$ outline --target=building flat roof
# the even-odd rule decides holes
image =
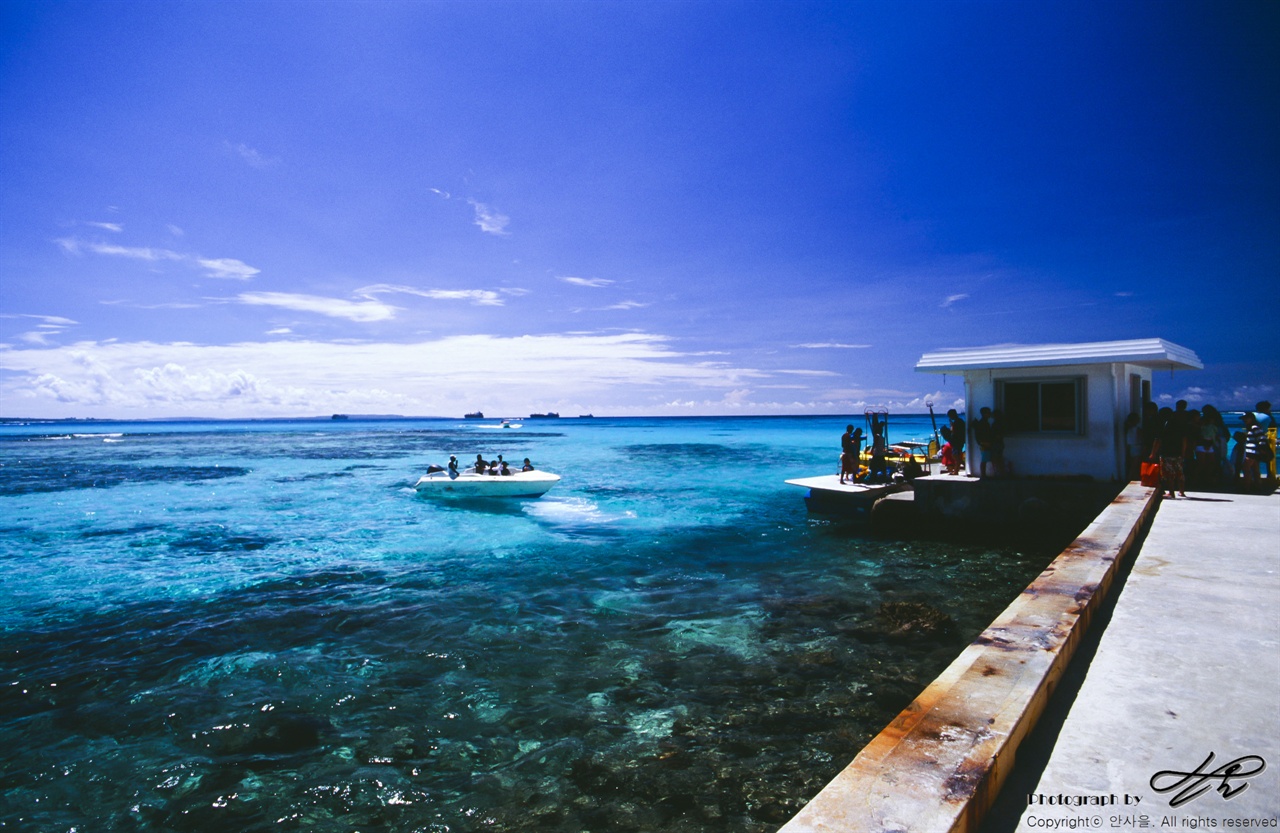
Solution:
[[[1020,345],[1011,344],[941,350],[924,354],[916,366],[916,372],[944,373],[997,368],[1040,367],[1093,364],[1127,363],[1157,369],[1203,369],[1203,364],[1192,350],[1159,338],[1063,344]]]

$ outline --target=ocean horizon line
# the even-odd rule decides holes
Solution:
[[[0,416],[0,424],[127,423],[189,423],[202,422],[217,423],[240,422],[333,422],[337,416],[339,421],[399,421],[442,420],[476,422],[475,418],[438,415],[360,414],[241,417],[189,416],[165,417],[18,417]],[[871,411],[856,412],[836,412],[825,414],[696,414],[674,415],[582,415],[547,418],[524,416],[503,416],[485,417],[483,421],[504,420],[531,420],[544,421],[590,419],[634,420],[671,419],[786,419],[809,418],[844,418],[862,416]],[[875,409],[875,413],[886,413],[902,417],[930,417],[929,412],[898,412]],[[945,416],[945,411],[934,411],[934,417]]]

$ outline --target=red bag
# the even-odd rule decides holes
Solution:
[[[1151,487],[1160,487],[1161,468],[1159,463],[1145,462],[1140,463],[1140,479],[1141,485]]]

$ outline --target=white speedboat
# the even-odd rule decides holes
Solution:
[[[506,476],[479,474],[469,470],[451,478],[449,471],[431,472],[420,478],[414,488],[424,495],[459,498],[489,498],[493,497],[514,498],[537,498],[544,494],[560,480],[560,475],[535,470],[527,472],[515,472]]]

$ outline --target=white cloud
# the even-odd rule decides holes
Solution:
[[[776,373],[788,375],[823,377],[839,376],[840,374],[833,371],[821,370],[777,370]]]
[[[510,222],[510,218],[496,211],[487,205],[475,200],[467,200],[473,208],[475,213],[475,224],[487,233],[499,236],[506,236],[510,233],[505,229]]]
[[[226,373],[213,369],[191,372],[181,365],[170,362],[161,366],[133,369],[131,389],[148,401],[165,403],[175,401],[191,403],[220,402],[241,397],[253,399],[261,398],[257,376],[239,369]]]
[[[630,300],[627,300],[602,308],[608,310],[627,310],[647,307],[650,304]]]
[[[965,409],[964,397],[953,391],[946,391],[940,390],[933,393],[909,399],[902,403],[901,410],[911,413],[926,413],[931,405],[934,411],[940,418],[944,416],[947,410],[954,408],[961,411]]]
[[[1159,401],[1171,405],[1179,399],[1185,399],[1194,407],[1206,404],[1212,404],[1220,410],[1252,410],[1257,402],[1266,400],[1271,401],[1275,399],[1276,389],[1271,384],[1237,386],[1229,389],[1209,389],[1198,386],[1186,387],[1175,393],[1166,393],[1156,397]]]
[[[104,222],[88,222],[87,225],[116,233],[119,233],[123,231],[123,224]]]
[[[588,278],[567,276],[561,277],[558,280],[574,285],[585,287],[597,288],[611,285],[615,282],[609,279],[595,278]]]
[[[427,189],[443,199],[447,200],[451,199],[451,194],[447,192],[437,188],[432,187],[432,188]]]
[[[69,251],[77,252],[82,248],[98,254],[123,257],[153,262],[164,260],[179,261],[186,259],[185,255],[166,249],[158,249],[147,247],[132,247],[96,242],[68,241],[58,241]]]
[[[17,334],[15,338],[24,343],[42,347],[52,345],[51,337],[56,336],[70,327],[78,325],[76,321],[64,317],[33,314],[0,314],[0,318],[11,319],[32,319],[37,320],[36,329]]]
[[[427,290],[419,294],[429,298],[439,300],[467,300],[477,305],[501,306],[503,302],[497,293],[487,290]]]
[[[407,294],[434,300],[460,300],[469,301],[476,305],[495,306],[503,306],[503,301],[499,293],[491,290],[463,290],[421,289],[403,285],[377,284],[355,290],[356,295],[372,298],[380,294],[394,293]],[[522,292],[514,291],[510,294],[523,294]]]
[[[96,241],[86,241],[73,238],[60,238],[55,241],[68,253],[79,254],[85,251],[108,256],[122,257],[150,262],[171,261],[193,264],[205,270],[206,276],[223,279],[250,280],[262,271],[234,258],[206,258],[161,248],[124,246]]]
[[[243,143],[224,142],[224,147],[235,154],[252,167],[258,169],[265,169],[274,165],[279,160],[266,157],[257,150]]]
[[[121,300],[103,300],[99,302],[104,305],[121,306],[137,309],[198,309],[204,304],[188,302],[169,302],[150,304],[144,304]]]
[[[823,343],[805,343],[792,345],[797,348],[810,349],[864,349],[869,348],[873,345],[867,344],[859,344],[837,343],[821,342]]]
[[[962,293],[958,294],[954,294],[947,297],[940,305],[941,308],[947,308],[958,302],[969,298],[970,296],[966,293]]]
[[[35,319],[42,322],[41,326],[54,326],[63,327],[77,325],[79,322],[64,317],[34,314],[0,314],[0,318],[13,319],[25,318],[28,319]]]
[[[361,323],[366,323],[392,319],[400,308],[373,300],[351,301],[306,294],[274,292],[246,292],[238,295],[236,299],[242,303],[251,305],[272,306],[298,311],[314,313]]]
[[[665,399],[653,412],[664,414],[701,414],[724,413],[797,415],[846,415],[863,413],[867,408],[884,408],[893,413],[918,413],[924,410],[921,400],[900,393],[896,396],[880,395],[873,392],[837,391],[826,393],[820,398],[808,398],[801,395],[789,400],[775,400],[759,398],[756,394],[765,390],[778,391],[788,389],[800,391],[809,389],[761,385],[757,390],[735,389],[719,399],[709,397],[701,399]],[[963,398],[942,407],[963,407]]]
[[[262,271],[244,263],[239,260],[231,258],[208,259],[202,258],[196,258],[199,265],[207,270],[206,275],[210,277],[243,280],[249,280]]]
[[[64,347],[0,350],[7,373],[0,377],[0,396],[7,412],[34,416],[82,415],[157,416],[190,415],[251,416],[356,412],[456,415],[475,408],[518,414],[547,401],[550,390],[562,401],[588,403],[633,400],[637,391],[651,391],[656,401],[682,389],[738,391],[765,375],[755,370],[699,360],[674,351],[665,337],[642,332],[604,335],[459,336],[409,344],[342,343],[284,340],[213,346],[185,344],[83,342]]]

